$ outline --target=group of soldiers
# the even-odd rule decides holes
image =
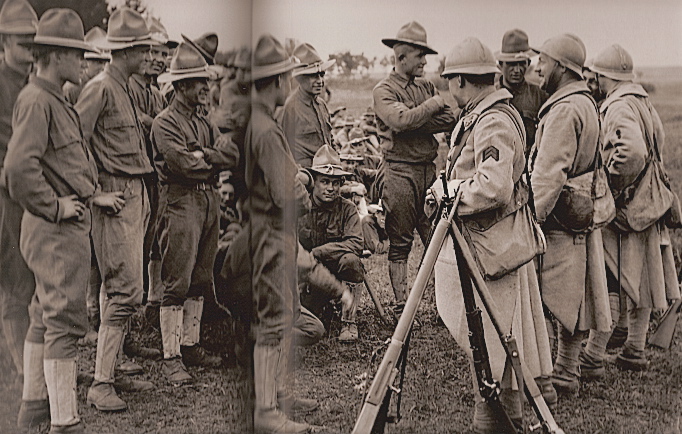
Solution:
[[[458,198],[456,213],[484,272],[497,267],[495,254],[483,258],[483,250],[495,252],[530,225],[540,223],[543,255],[485,278],[502,314],[501,325],[518,338],[521,354],[551,408],[557,405],[557,393],[578,394],[581,380],[603,376],[606,345],[623,347],[616,361],[623,370],[647,369],[644,349],[650,314],[679,296],[669,233],[662,219],[639,231],[612,225],[588,229],[573,227],[564,217],[582,212],[571,207],[571,179],[605,168],[617,209],[624,209],[664,138],[661,122],[642,87],[634,82],[632,58],[620,45],[609,46],[586,65],[586,48],[576,35],[556,35],[534,51],[522,30],[507,31],[496,55],[475,38],[465,39],[448,54],[442,74],[458,107],[450,107],[431,81],[423,78],[427,55],[438,53],[428,45],[424,27],[413,21],[382,42],[395,52],[394,70],[373,90],[373,104],[358,123],[341,108],[330,113],[325,76],[335,61],[325,61],[310,43],[299,43],[291,56],[274,36],[262,35],[251,52],[239,51],[228,68],[213,65],[219,38],[210,32],[195,40],[171,41],[161,23],[124,6],[111,13],[106,32],[96,26],[86,34],[79,14],[69,9],[49,9],[39,19],[27,0],[6,0],[0,12],[4,59],[1,64],[0,139],[1,158],[0,229],[2,328],[16,368],[22,399],[17,424],[24,429],[50,420],[52,432],[83,432],[77,397],[77,342],[88,333],[98,347],[87,403],[102,411],[121,411],[128,407],[118,393],[151,391],[155,385],[127,376],[141,370],[122,355],[161,358],[163,376],[174,386],[193,382],[186,366],[218,367],[222,361],[199,346],[204,302],[214,299],[229,311],[240,327],[255,392],[253,428],[258,432],[308,432],[311,427],[292,418],[318,409],[317,401],[294,396],[292,348],[317,343],[326,331],[320,317],[326,309],[341,308],[340,343],[358,341],[357,306],[365,276],[362,256],[387,253],[395,317],[401,316],[409,293],[407,263],[416,230],[426,245],[432,225],[426,212],[444,193],[436,179],[437,133],[451,133],[446,171],[450,196]],[[440,252],[433,283],[440,317],[463,349],[469,350],[457,270],[451,243]],[[520,393],[489,319],[484,315],[493,375],[502,385],[500,399],[512,421],[521,421]],[[161,331],[162,351],[142,347],[129,337],[130,319],[145,301],[145,318]],[[500,432],[500,414],[478,398],[472,428],[477,432]],[[526,70],[537,53],[540,87],[526,81]],[[549,336],[557,325],[557,359],[552,361]]]

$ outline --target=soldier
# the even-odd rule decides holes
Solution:
[[[453,129],[455,119],[450,108],[436,90],[432,82],[422,78],[427,54],[438,54],[427,45],[425,29],[415,21],[405,24],[399,31],[396,38],[382,39],[383,43],[394,50],[396,60],[394,70],[373,89],[373,97],[381,146],[385,161],[382,198],[383,205],[386,210],[386,229],[390,239],[389,257],[389,274],[396,300],[395,315],[401,315],[408,293],[407,278],[407,260],[411,249],[416,228],[424,244],[427,240],[430,224],[423,210],[426,192],[435,180],[435,160],[437,153],[438,143],[432,134]]]
[[[35,291],[34,277],[21,254],[19,247],[19,240],[23,208],[11,198],[3,180],[0,187],[0,262],[3,270],[0,274],[0,292],[2,329],[17,375],[14,382],[17,389],[21,389],[24,372],[23,367],[24,341],[29,324],[28,307]],[[3,163],[12,132],[12,113],[18,94],[27,82],[33,59],[30,51],[20,43],[32,41],[38,21],[36,13],[27,0],[7,0],[0,10],[0,36],[5,57],[0,63],[0,151],[0,171]]]
[[[101,411],[116,411],[126,409],[126,403],[118,397],[114,388],[114,370],[130,318],[141,304],[143,293],[143,241],[149,217],[149,203],[143,178],[153,171],[146,150],[143,127],[129,91],[128,80],[149,55],[150,46],[159,44],[152,39],[143,16],[129,8],[119,8],[111,15],[106,40],[101,48],[111,50],[112,59],[102,72],[88,83],[83,90],[76,107],[81,119],[84,137],[89,143],[99,171],[99,181],[103,191],[124,191],[125,207],[114,216],[94,208],[92,236],[97,261],[103,280],[104,301],[101,306],[102,318],[98,336],[94,381],[88,392],[87,402]],[[154,387],[150,382],[134,381],[128,391],[145,391]]]
[[[599,123],[597,108],[582,77],[582,67],[585,60],[585,49],[581,40],[574,35],[564,34],[548,39],[539,50],[538,74],[542,79],[541,88],[552,95],[539,111],[540,118],[535,145],[531,152],[531,180],[537,216],[547,240],[547,249],[540,262],[542,300],[558,322],[558,354],[554,366],[552,381],[558,392],[578,393],[580,372],[578,359],[584,332],[592,328],[604,331],[610,330],[610,317],[606,284],[601,229],[588,233],[576,233],[559,221],[564,215],[555,207],[568,179],[595,169],[598,149]]]
[[[111,58],[110,54],[102,50],[98,50],[94,52],[86,52],[84,56],[85,62],[85,66],[81,69],[80,82],[76,84],[67,82],[64,87],[64,94],[66,99],[72,104],[76,104],[84,85],[102,71]],[[102,28],[96,26],[86,33],[85,38],[86,43],[94,46],[99,41],[105,38],[106,34]]]
[[[254,307],[255,311],[252,330],[255,340],[253,355],[255,396],[254,427],[255,431],[298,433],[308,432],[309,425],[292,421],[282,410],[299,408],[314,409],[317,402],[294,399],[287,385],[293,326],[300,305],[296,273],[297,223],[297,208],[310,209],[310,200],[304,186],[297,179],[297,167],[282,129],[275,120],[274,113],[277,106],[283,106],[290,91],[290,72],[296,65],[286,52],[280,42],[270,35],[260,37],[254,51],[251,75],[254,82],[252,97],[252,113],[247,130],[244,157],[246,161],[245,173],[248,192],[246,207],[250,216],[250,226],[248,240]]]
[[[512,95],[508,90],[495,88],[496,63],[491,51],[475,38],[468,38],[455,47],[446,58],[445,67],[441,75],[448,80],[450,93],[463,111],[462,119],[453,132],[453,145],[448,159],[453,171],[447,186],[462,193],[456,212],[462,219],[463,232],[468,227],[488,226],[503,238],[509,236],[513,226],[504,226],[509,219],[491,220],[491,215],[506,216],[523,209],[526,205],[528,188],[522,178],[525,166],[524,128],[520,115],[511,104]],[[551,357],[536,275],[531,261],[517,269],[495,280],[487,280],[487,284],[496,306],[517,306],[499,310],[497,319],[505,333],[511,333],[524,345],[519,345],[525,362],[550,405],[557,400],[548,377],[551,372]],[[436,299],[438,310],[444,322],[461,347],[469,353],[470,344],[459,280],[452,240],[448,238],[440,253],[436,268]],[[488,315],[484,315],[484,329],[493,378],[501,383],[500,401],[513,422],[520,425],[522,414],[520,391],[512,389],[510,365]],[[472,431],[479,433],[498,433],[502,428],[501,416],[482,399],[476,399]],[[435,197],[442,198],[442,182],[434,183]],[[497,241],[490,235],[492,244]]]
[[[335,64],[335,59],[323,61],[317,52],[310,44],[305,43],[297,46],[294,50],[293,54],[302,64],[291,73],[299,85],[298,89],[288,97],[283,109],[282,125],[296,162],[302,167],[310,167],[315,154],[324,145],[333,145],[331,119],[326,103],[320,96],[324,88],[324,78],[326,71]]]
[[[20,245],[21,252],[35,277],[36,289],[30,308],[31,321],[25,344],[25,385],[17,423],[20,428],[28,428],[51,419],[51,433],[83,433],[83,428],[77,410],[76,376],[77,339],[85,335],[87,328],[85,290],[88,281],[90,258],[91,203],[109,213],[117,213],[125,205],[122,192],[96,195],[97,173],[95,162],[86,145],[80,129],[79,116],[70,104],[63,99],[62,88],[66,81],[78,83],[83,52],[93,50],[84,41],[83,25],[79,16],[71,9],[49,9],[42,15],[33,42],[25,41],[33,50],[36,68],[36,74],[18,96],[13,118],[13,131],[5,161],[6,180],[10,193],[25,209],[21,226]]]
[[[208,65],[199,51],[190,44],[181,43],[176,50],[169,72],[159,76],[159,83],[173,83],[175,96],[169,107],[157,116],[152,125],[151,139],[154,151],[154,161],[161,187],[160,219],[161,279],[164,290],[160,313],[160,321],[164,355],[163,372],[170,383],[177,386],[193,381],[185,366],[217,367],[221,362],[220,357],[208,356],[199,345],[201,320],[204,304],[204,294],[213,294],[213,268],[218,246],[219,232],[219,198],[216,186],[219,172],[234,167],[239,156],[236,145],[226,140],[217,141],[215,131],[205,116],[197,111],[197,107],[208,102],[208,79],[217,75],[216,70]]]
[[[593,98],[597,103],[600,107],[606,96],[601,90],[597,80],[597,74],[589,68],[592,66],[592,58],[591,60],[586,61],[586,65],[583,69],[583,76]]]
[[[503,37],[501,51],[496,53],[496,58],[502,74],[498,83],[498,88],[505,88],[513,94],[512,103],[522,117],[526,133],[526,156],[535,142],[535,136],[538,120],[538,111],[547,99],[549,95],[537,86],[526,81],[525,76],[527,68],[530,64],[530,49],[526,33],[518,29],[507,31]]]
[[[669,232],[663,222],[659,222],[640,232],[625,231],[613,222],[602,230],[607,271],[612,318],[614,322],[624,314],[629,321],[624,348],[616,359],[616,365],[627,370],[644,370],[649,366],[644,351],[651,310],[667,308],[667,299],[679,299],[679,292]],[[619,45],[614,44],[598,54],[590,68],[596,75],[595,80],[600,90],[606,97],[600,109],[602,121],[602,140],[604,144],[605,166],[609,174],[609,182],[617,207],[622,206],[629,189],[634,188],[641,173],[646,168],[650,147],[656,146],[660,156],[664,142],[664,131],[658,114],[649,101],[648,95],[641,85],[633,83],[633,62],[630,54]],[[583,378],[600,378],[604,373],[603,359],[611,332],[591,330],[587,345],[581,356],[581,374]],[[622,291],[626,297],[618,295]]]
[[[362,223],[364,244],[364,249],[375,254],[383,254],[388,252],[389,243],[385,228],[385,213],[381,201],[377,204],[372,204],[368,205],[368,215],[362,219]]]
[[[336,276],[340,280],[347,283],[354,300],[353,304],[342,309],[342,326],[339,336],[339,342],[353,342],[358,340],[358,331],[356,321],[357,302],[364,279],[364,269],[360,258],[363,248],[362,228],[358,211],[354,203],[341,197],[340,189],[345,177],[351,174],[342,170],[339,155],[328,145],[324,145],[316,153],[309,170],[313,180],[311,196],[312,207],[309,213],[299,219],[298,228],[300,244]]]

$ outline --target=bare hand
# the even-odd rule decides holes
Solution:
[[[79,196],[75,195],[67,196],[58,198],[59,209],[61,213],[61,220],[66,220],[75,218],[79,221],[83,220],[86,206],[81,202],[77,200]]]
[[[93,198],[93,204],[102,208],[105,208],[108,213],[114,214],[118,214],[125,205],[125,201],[123,192],[119,191],[115,191],[117,192],[102,193],[98,195]]]

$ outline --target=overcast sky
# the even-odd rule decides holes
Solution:
[[[143,0],[145,4],[161,19],[173,37],[178,38],[181,32],[193,38],[207,31],[215,31],[221,37],[219,49],[224,50],[249,43],[263,33],[268,32],[283,40],[288,37],[311,43],[323,55],[349,49],[354,54],[364,52],[368,57],[390,55],[390,50],[381,44],[381,38],[394,37],[401,26],[412,19],[420,22],[427,30],[429,44],[443,55],[467,36],[476,36],[493,51],[499,51],[502,36],[508,29],[521,28],[527,32],[532,46],[539,46],[549,37],[566,32],[577,34],[586,45],[589,58],[613,43],[619,43],[632,55],[636,66],[682,66],[682,0],[468,0],[168,0]],[[433,58],[431,66],[438,62]]]

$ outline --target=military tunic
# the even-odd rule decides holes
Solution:
[[[538,115],[540,108],[550,96],[542,90],[538,86],[525,81],[518,86],[512,87],[504,86],[504,80],[501,76],[498,83],[498,88],[506,88],[513,96],[511,103],[517,110],[521,116],[525,128],[526,136],[526,154],[528,155],[535,141],[536,132],[539,119]]]
[[[299,87],[297,91],[289,96],[283,108],[282,126],[285,132],[286,137],[297,164],[303,167],[310,167],[314,156],[318,149],[325,144],[332,146],[332,128],[329,111],[324,100],[316,96],[309,95]]]

